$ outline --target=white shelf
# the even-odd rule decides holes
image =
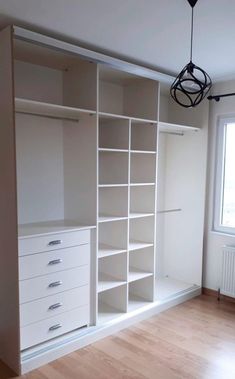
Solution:
[[[128,310],[129,312],[133,311],[137,309],[145,306],[151,304],[151,302],[139,296],[133,294],[129,294]]]
[[[135,218],[150,217],[154,216],[154,213],[148,213],[136,212],[133,212],[129,213],[129,218],[133,219]]]
[[[169,277],[165,277],[165,278],[156,279],[155,284],[155,299],[158,300],[164,300],[184,293],[189,291],[198,287],[190,283],[188,283],[174,279]]]
[[[156,154],[156,151],[141,150],[131,150],[131,153],[134,154]]]
[[[103,273],[99,273],[98,288],[98,293],[120,286],[126,284],[126,281],[121,280],[109,275]]]
[[[98,148],[99,152],[112,152],[116,153],[114,152],[121,153],[128,153],[129,151],[128,149],[124,149],[108,148],[99,148],[99,150]]]
[[[98,250],[98,258],[101,258],[106,257],[123,253],[127,252],[126,251],[125,249],[120,249],[109,245],[103,244],[100,243]]]
[[[117,318],[121,317],[126,312],[121,312],[121,311],[107,304],[100,302],[99,301],[98,310],[98,323],[99,325],[104,324],[106,324]]]
[[[19,224],[18,227],[18,234],[19,238],[34,237],[32,236],[46,235],[52,233],[54,234],[64,232],[76,231],[86,229],[91,229],[96,227],[92,225],[87,225],[81,224],[74,220],[70,220],[64,219],[62,220],[58,220],[43,222],[34,223],[26,224]]]
[[[155,120],[145,119],[122,115],[109,113],[103,112],[99,112],[99,117],[101,120],[104,119],[117,119],[130,120],[135,123],[144,123],[153,124],[157,124],[157,121]]]
[[[19,113],[36,115],[41,116],[45,116],[55,118],[72,120],[77,121],[88,117],[96,114],[95,111],[77,108],[66,106],[48,103],[19,98],[15,98],[15,111]]]
[[[128,282],[131,282],[136,281],[143,278],[148,277],[153,275],[153,273],[144,271],[134,267],[130,267],[129,270],[129,277]]]
[[[99,187],[101,188],[105,188],[120,187],[128,187],[128,184],[124,183],[119,183],[121,184],[99,184]]]
[[[134,242],[133,240],[129,242],[129,251],[132,251],[141,249],[151,247],[153,246],[153,243],[150,243],[138,241],[135,240]]]
[[[103,215],[99,215],[99,223],[108,222],[110,222],[122,220],[125,220],[129,217],[125,216],[114,216],[102,214]]]
[[[142,182],[136,183],[132,182],[131,184],[130,182],[130,186],[134,186],[132,187],[137,186],[155,186],[155,183],[151,182],[145,182],[147,183]]]
[[[200,130],[200,128],[193,127],[191,126],[176,124],[164,122],[159,122],[159,131],[165,132],[169,132],[176,133],[183,132],[192,131],[196,132]]]

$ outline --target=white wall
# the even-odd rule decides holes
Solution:
[[[221,247],[225,244],[230,244],[235,245],[235,236],[226,235],[213,232],[213,203],[214,181],[214,176],[216,161],[216,143],[217,121],[218,117],[222,115],[235,115],[235,97],[230,97],[232,98],[221,99],[219,103],[214,101],[210,103],[209,132],[208,160],[207,191],[207,199],[206,203],[207,205],[205,229],[204,250],[204,260],[203,285],[204,287],[217,290],[219,286],[220,274]],[[232,92],[235,92],[235,79],[234,81],[219,83],[213,87],[213,94],[220,94]]]

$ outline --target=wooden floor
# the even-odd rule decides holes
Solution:
[[[235,304],[223,301],[219,303],[214,298],[203,295],[167,311],[87,347],[51,363],[20,378],[25,379],[134,379],[143,379],[147,378],[156,379],[189,379],[193,378],[202,379],[235,379]],[[0,365],[0,379],[8,379],[14,377],[5,366]]]

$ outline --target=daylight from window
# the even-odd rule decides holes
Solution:
[[[228,227],[235,227],[235,123],[230,123],[225,126],[226,130],[225,131],[225,144],[224,167],[224,177],[222,211],[222,225]]]

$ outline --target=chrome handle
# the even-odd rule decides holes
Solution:
[[[56,303],[50,306],[49,307],[48,309],[50,310],[54,310],[61,307],[63,304],[61,303]]]
[[[56,287],[62,285],[62,281],[55,281],[57,282],[53,282],[49,284],[50,289],[51,288]]]
[[[51,246],[58,245],[62,243],[62,240],[53,240],[55,241],[50,241],[48,245]]]
[[[48,265],[55,265],[61,263],[62,263],[62,259],[54,259],[56,260],[49,261]]]
[[[56,324],[52,326],[49,328],[49,331],[54,331],[62,327],[62,325],[60,324]]]

